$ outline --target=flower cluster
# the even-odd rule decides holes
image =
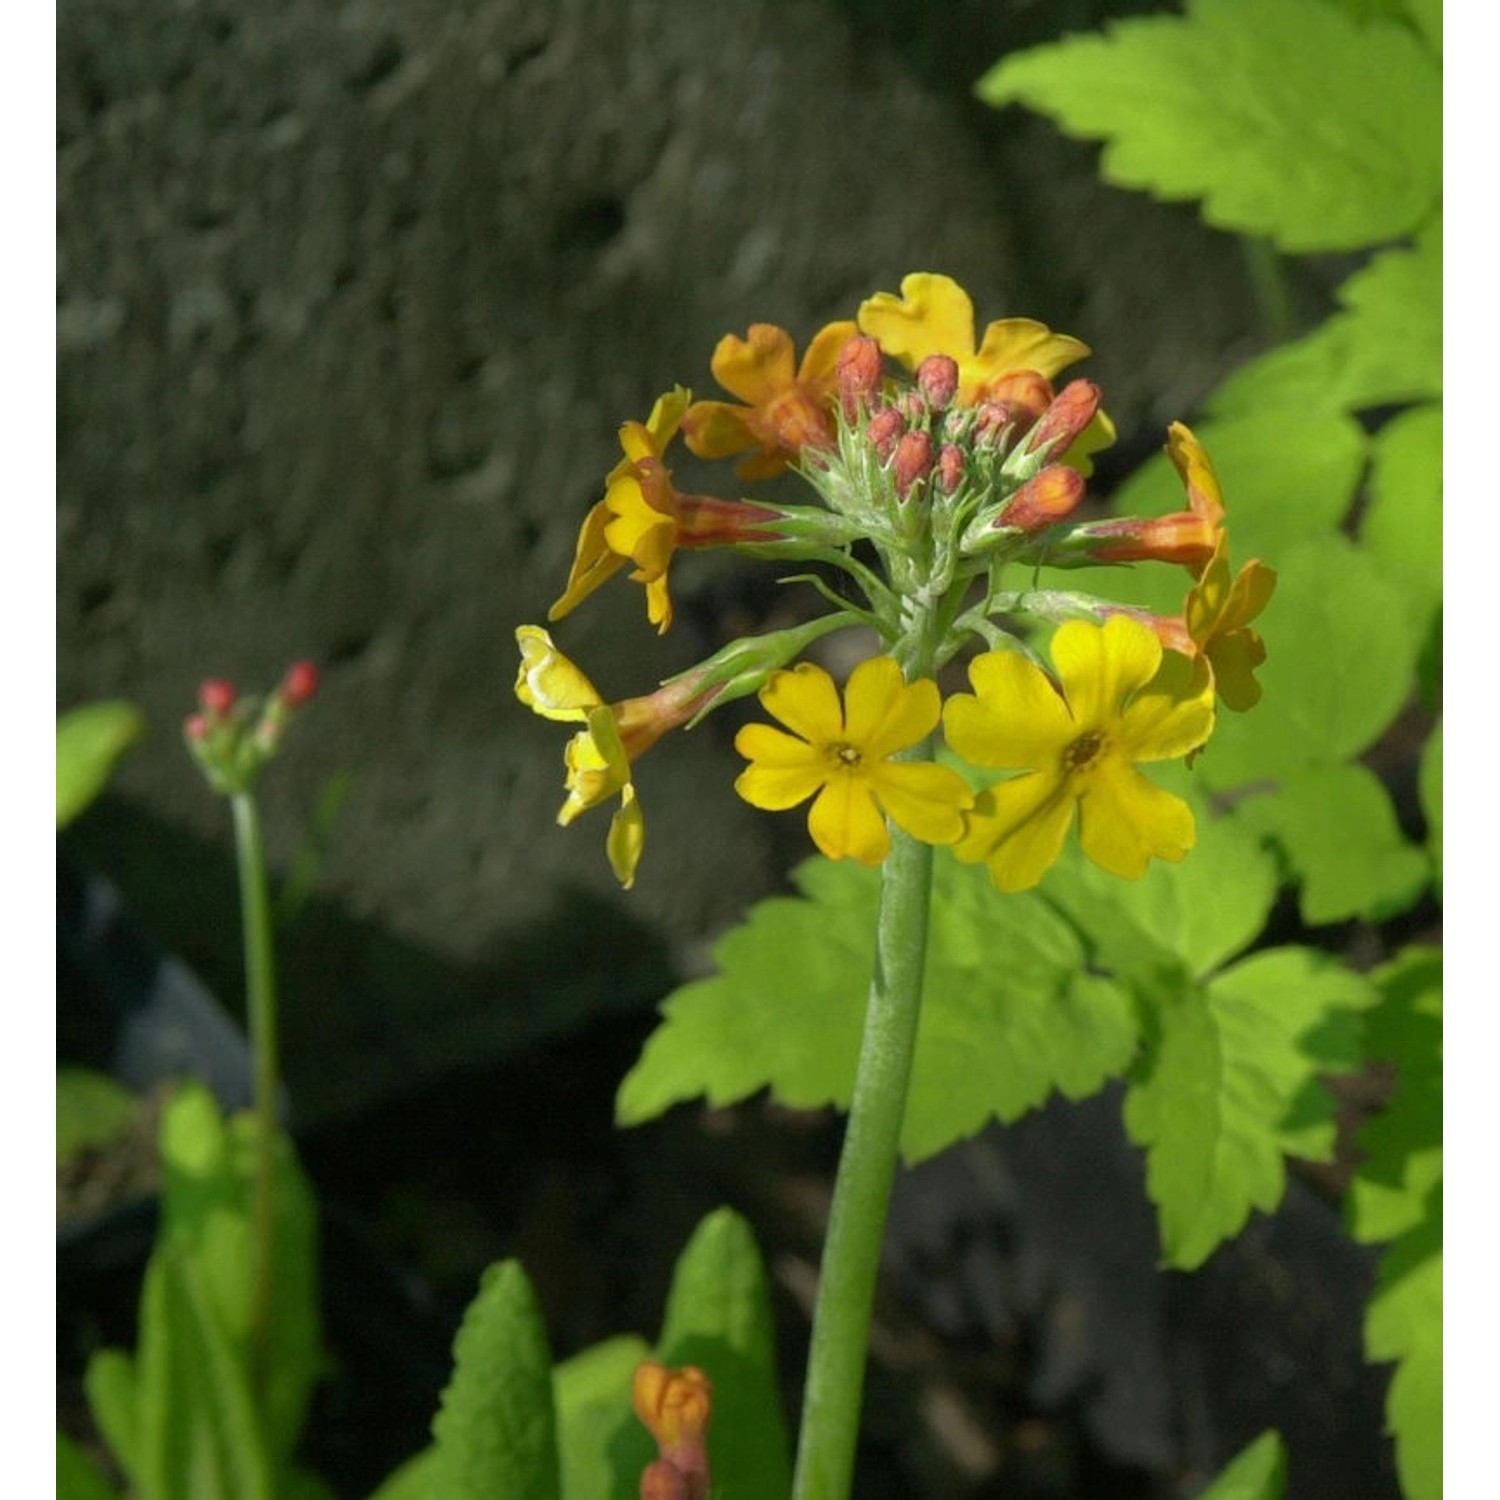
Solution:
[[[1079,519],[1094,454],[1115,436],[1097,386],[1084,379],[1054,382],[1088,347],[1031,319],[998,319],[978,334],[970,297],[947,276],[917,272],[817,333],[799,360],[790,334],[766,323],[720,341],[710,368],[733,400],[696,400],[680,385],[620,431],[622,455],[581,529],[571,574],[548,619],[560,620],[622,569],[645,590],[648,620],[663,632],[673,623],[670,571],[677,551],[713,546],[821,564],[846,576],[842,592],[812,580],[834,608],[800,627],[739,640],[647,696],[607,703],[539,626],[521,626],[518,697],[540,715],[582,725],[567,748],[563,821],[619,796],[606,849],[621,884],[632,884],[645,839],[632,763],[664,734],[752,692],[782,728],[752,723],[735,740],[748,764],[735,787],[754,806],[777,811],[809,802],[808,831],[823,854],[877,865],[890,849],[889,826],[987,867],[1001,890],[1030,888],[1057,859],[1075,819],[1083,852],[1107,871],[1132,879],[1154,859],[1181,860],[1195,840],[1189,807],[1145,777],[1137,765],[1200,754],[1214,727],[1216,702],[1240,712],[1257,702],[1264,645],[1253,625],[1271,598],[1276,575],[1257,559],[1232,572],[1221,488],[1203,444],[1180,422],[1169,428],[1167,451],[1185,489],[1186,507],[1165,516]],[[1180,565],[1192,578],[1180,615],[1166,618],[1093,593],[1038,587],[1038,569],[1145,562]],[[819,502],[804,506],[683,493],[674,483],[666,454],[678,438],[700,460],[737,459],[737,476],[752,481],[794,470]],[[885,649],[853,670],[842,695],[825,669],[798,656],[820,636],[855,625],[874,629]],[[936,729],[970,766],[1013,773],[975,791],[966,777],[931,760]],[[973,645],[969,692],[942,699],[937,673]]]
[[[206,679],[198,689],[198,708],[185,719],[182,730],[185,743],[213,790],[228,797],[251,789],[267,762],[278,753],[291,718],[315,695],[321,682],[314,663],[298,661],[287,670],[277,688],[264,698],[241,696],[235,684],[223,678]]]

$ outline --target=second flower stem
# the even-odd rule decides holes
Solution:
[[[890,852],[883,867],[875,966],[856,1076],[824,1250],[813,1327],[792,1500],[847,1500],[851,1487],[859,1427],[870,1322],[917,1033],[928,927],[933,849],[892,826]],[[930,757],[930,745],[916,753]]]

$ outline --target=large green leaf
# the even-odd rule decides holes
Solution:
[[[1410,907],[1429,883],[1431,871],[1427,854],[1402,836],[1388,792],[1372,773],[1359,764],[1336,764],[1283,774],[1275,795],[1249,798],[1236,809],[1238,818],[1281,845],[1300,882],[1300,907],[1304,922],[1319,926],[1356,916],[1379,922]]]
[[[1125,1066],[1136,1040],[1135,1018],[1121,988],[1087,971],[1080,938],[1037,893],[1001,896],[983,866],[962,866],[944,854],[935,862],[935,891],[922,1014],[901,1149],[908,1160],[918,1160],[979,1129],[991,1116],[1013,1121],[1057,1089],[1075,1099],[1095,1091]],[[793,876],[805,897],[762,902],[714,950],[719,974],[681,988],[663,1002],[663,1020],[620,1089],[616,1108],[622,1124],[641,1123],[680,1101],[704,1095],[715,1105],[735,1101],[766,1087],[790,1107],[847,1106],[851,1094],[872,968],[879,875],[854,865],[817,859],[804,863]]]
[[[1341,287],[1339,297],[1345,308],[1305,337],[1263,354],[1220,385],[1208,403],[1216,417],[1287,407],[1307,411],[1353,411],[1442,397],[1442,234],[1440,218],[1419,235],[1414,247],[1383,250]]]
[[[1141,994],[1153,1017],[1146,1053],[1126,1094],[1125,1121],[1131,1138],[1148,1149],[1148,1194],[1157,1205],[1167,1263],[1189,1270],[1201,1264],[1217,1245],[1240,1230],[1253,1208],[1270,1212],[1279,1202],[1285,1186],[1284,1153],[1326,1160],[1334,1144],[1333,1101],[1316,1081],[1324,1075],[1353,1070],[1361,1061],[1358,1012],[1373,1000],[1368,983],[1332,959],[1310,950],[1290,948],[1259,953],[1202,984],[1162,975]]]
[[[550,1354],[542,1316],[533,1291],[519,1263],[510,1260],[489,1266],[456,1336],[454,1369],[433,1424],[434,1452],[430,1470],[431,1494],[444,1500],[559,1500],[560,1484]]]
[[[1261,1435],[1239,1453],[1199,1496],[1197,1500],[1280,1500],[1284,1494],[1287,1476],[1287,1462],[1285,1446],[1277,1432],[1270,1431]]]
[[[719,1209],[699,1224],[675,1268],[655,1357],[668,1366],[696,1365],[705,1371],[713,1385],[712,1424],[708,1443],[715,1500],[784,1500],[792,1487],[787,1439],[777,1386],[773,1328],[765,1269],[748,1224],[730,1209]]]
[[[56,1500],[117,1500],[116,1492],[102,1473],[73,1441],[59,1429],[56,1434]]]
[[[553,1373],[563,1500],[637,1500],[642,1469],[656,1456],[653,1442],[633,1413],[631,1396],[633,1371],[650,1356],[650,1348],[639,1335],[627,1334],[610,1338],[557,1365]]]
[[[371,1496],[369,1500],[436,1500],[433,1485],[437,1462],[435,1449],[429,1446],[405,1461],[391,1472]]]
[[[1407,592],[1410,605],[1426,623],[1441,603],[1443,584],[1442,475],[1442,407],[1429,403],[1401,414],[1388,423],[1375,439],[1369,503],[1360,526],[1360,540]]]
[[[994,106],[1019,102],[1055,118],[1066,134],[1107,141],[1099,170],[1105,180],[1171,200],[1201,198],[1203,219],[1216,227],[1269,236],[1289,251],[1348,250],[1414,231],[1442,191],[1441,74],[1428,48],[1403,25],[1376,20],[1363,24],[1320,0],[1189,0],[1186,16],[1155,16],[1118,22],[1101,35],[1080,35],[1003,58],[977,85],[979,95]]]
[[[248,1112],[224,1121],[212,1096],[199,1083],[184,1081],[167,1105],[160,1130],[163,1183],[161,1243],[178,1247],[192,1260],[213,1313],[247,1370],[250,1366],[255,1285],[255,1198],[258,1169],[258,1120]],[[275,1144],[275,1239],[264,1406],[268,1442],[278,1461],[285,1464],[300,1436],[312,1392],[323,1372],[318,1285],[316,1204],[287,1137],[278,1134]]]
[[[62,828],[83,812],[103,789],[117,761],[144,732],[148,724],[143,712],[130,702],[112,700],[83,705],[58,717],[56,735],[56,827]]]

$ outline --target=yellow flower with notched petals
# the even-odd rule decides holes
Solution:
[[[882,862],[891,847],[884,814],[912,836],[928,844],[951,844],[964,833],[962,810],[972,805],[973,795],[957,772],[926,762],[894,761],[889,757],[922,741],[936,727],[941,711],[940,691],[929,678],[907,684],[895,660],[881,655],[861,663],[849,677],[842,706],[837,688],[827,671],[809,662],[772,674],[760,692],[761,705],[793,733],[788,734],[764,724],[748,724],[736,735],[735,748],[752,763],[734,783],[739,794],[756,808],[784,811],[817,794],[809,813],[809,830],[820,851],[832,859],[851,857],[868,866]]]
[[[1059,856],[1076,808],[1082,851],[1106,871],[1129,879],[1143,875],[1151,857],[1179,862],[1196,841],[1193,815],[1184,801],[1156,786],[1134,768],[1139,763],[1184,757],[1204,743],[1214,726],[1213,685],[1207,665],[1166,653],[1150,628],[1128,617],[1113,617],[1103,626],[1072,620],[1056,630],[1051,649],[1061,687],[1027,658],[1015,652],[985,652],[969,665],[974,694],[953,695],[943,713],[949,745],[972,764],[1025,771],[979,794],[955,853],[964,862],[985,861],[1002,891],[1032,888]]]
[[[1260,633],[1249,627],[1249,622],[1259,616],[1271,598],[1278,578],[1274,570],[1253,558],[1231,579],[1227,535],[1221,533],[1209,562],[1188,595],[1184,613],[1185,627],[1195,653],[1208,658],[1218,695],[1229,709],[1245,712],[1259,701],[1262,690],[1253,673],[1267,655]]]

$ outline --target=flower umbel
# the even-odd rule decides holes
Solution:
[[[1213,728],[1213,687],[1208,666],[1167,653],[1150,629],[1133,619],[1115,616],[1102,627],[1074,620],[1058,628],[1051,646],[1060,686],[1019,652],[986,652],[969,664],[974,693],[950,698],[943,714],[948,743],[972,764],[1025,771],[979,794],[955,854],[965,862],[985,861],[1001,890],[1016,891],[1034,886],[1059,856],[1076,808],[1083,852],[1104,870],[1129,879],[1141,876],[1152,856],[1175,862],[1183,858],[1196,840],[1192,812],[1184,802],[1145,779],[1134,765],[1186,756],[1205,742]]]
[[[972,805],[972,793],[957,772],[925,762],[895,761],[890,757],[923,741],[936,726],[942,710],[937,685],[928,678],[907,684],[895,660],[879,655],[861,663],[850,676],[842,703],[829,673],[809,661],[773,674],[759,693],[763,707],[794,733],[788,734],[764,724],[745,725],[736,736],[735,748],[752,763],[734,784],[742,798],[766,810],[786,810],[817,794],[808,818],[809,830],[820,851],[832,859],[851,857],[868,866],[882,862],[891,847],[884,814],[915,838],[930,844],[952,844],[963,834],[962,810]]]

